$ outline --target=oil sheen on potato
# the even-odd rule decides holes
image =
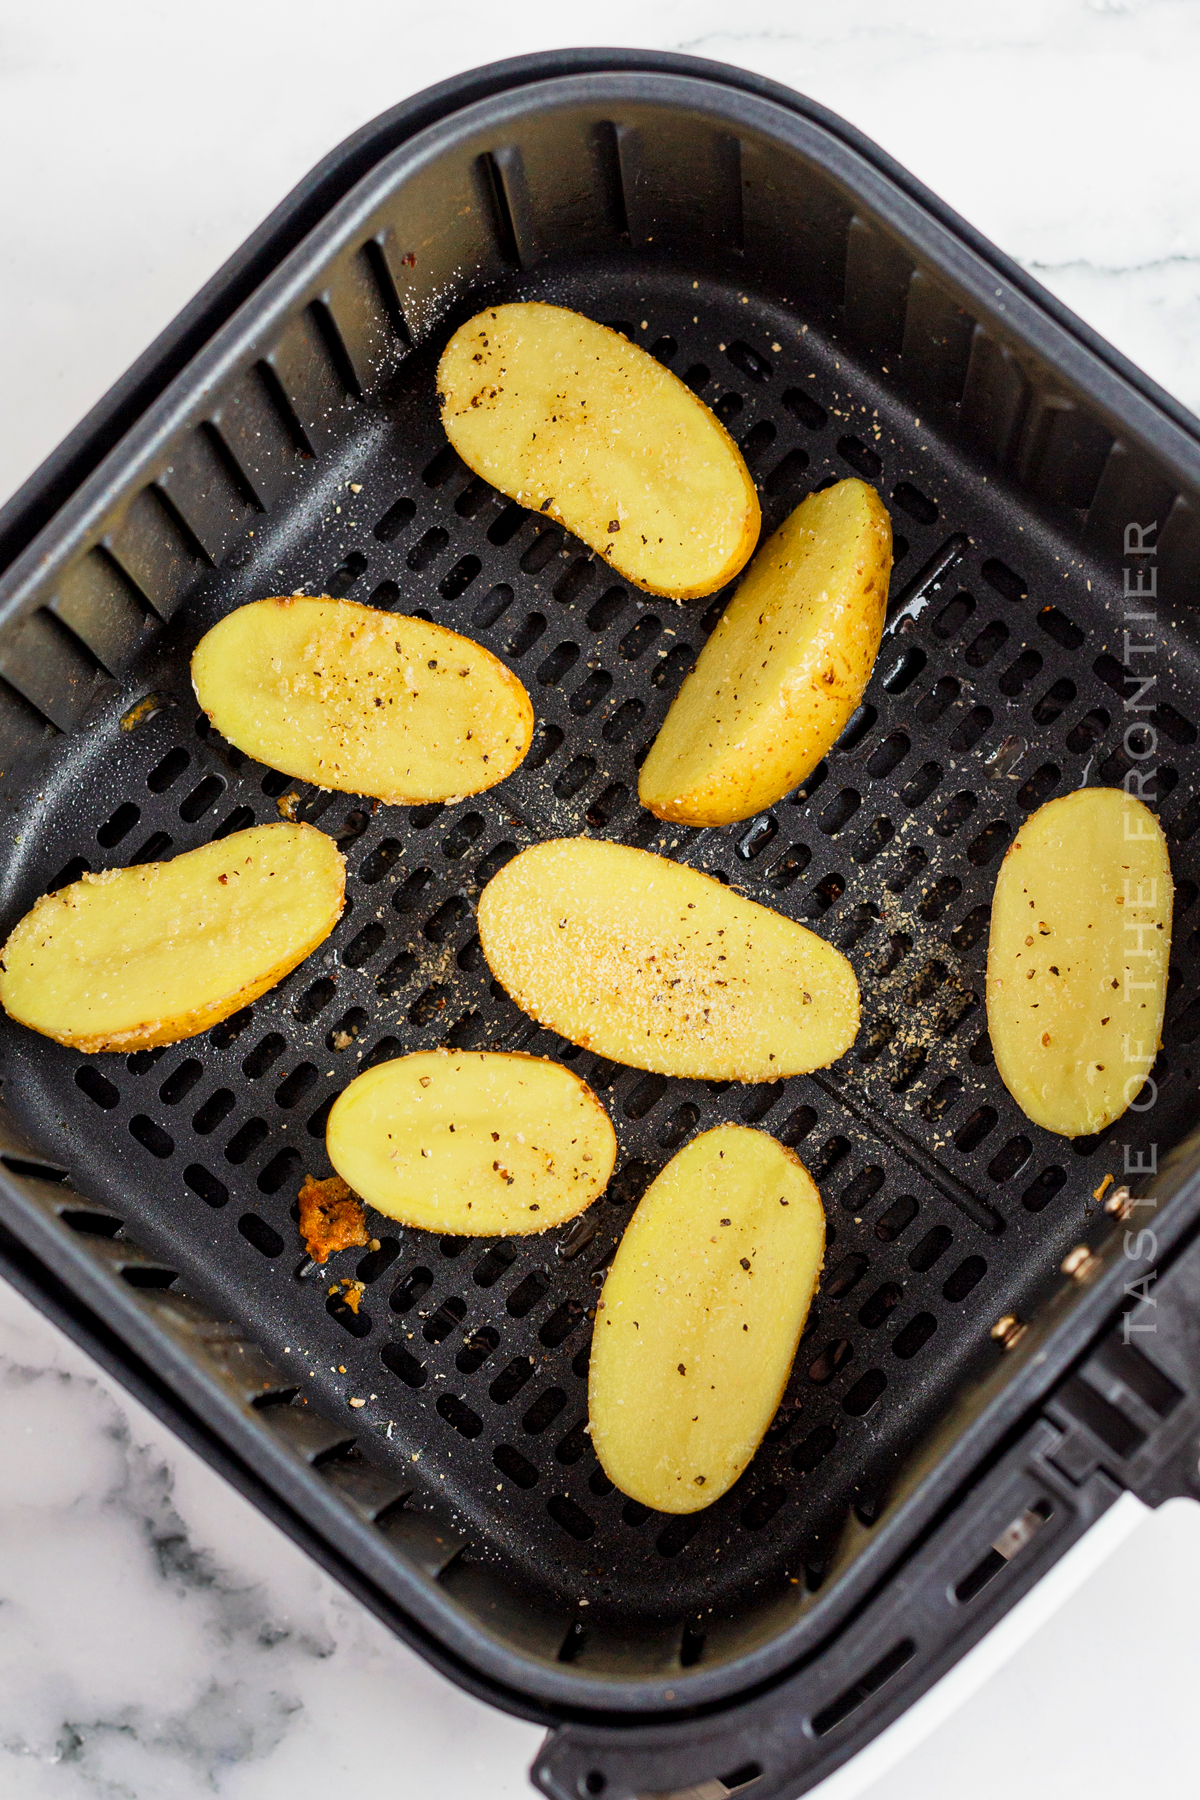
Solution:
[[[676,1155],[647,1190],[623,1236],[598,1305],[590,1360],[589,1407],[593,1448],[610,1479],[626,1494],[655,1510],[688,1514],[711,1504],[742,1475],[779,1405],[823,1262],[825,1231],[820,1195],[800,1160],[764,1132],[727,1124],[699,1136]]]
[[[556,1062],[516,1053],[421,1051],[376,1066],[357,1077],[332,1106],[327,1128],[327,1148],[332,1165],[353,1190],[377,1210],[411,1227],[461,1236],[538,1233],[574,1217],[602,1194],[612,1173],[617,1148],[613,1128],[597,1097],[579,1078]]]
[[[561,522],[627,580],[655,594],[686,600],[713,593],[738,573],[753,550],[760,527],[759,499],[743,458],[718,418],[675,375],[623,335],[565,308],[534,302],[490,307],[459,328],[443,352],[437,376],[443,423],[453,447],[472,470],[528,509]]]
[[[1166,844],[1157,820],[1143,804],[1117,789],[1087,788],[1045,804],[1025,822],[1003,861],[994,893],[987,967],[987,1014],[997,1068],[1011,1094],[1030,1119],[1049,1130],[1071,1137],[1098,1133],[1136,1101],[1160,1047],[1171,937],[1173,886]]]
[[[86,1053],[168,1044],[206,1030],[253,1001],[298,966],[332,931],[343,910],[345,863],[333,840],[310,825],[280,823],[253,827],[162,862],[92,873],[40,899],[16,926],[0,954],[0,1002],[13,1019]]]
[[[477,923],[489,968],[522,1008],[544,1025],[613,1061],[662,1074],[750,1082],[771,1081],[826,1066],[842,1055],[856,1037],[860,995],[853,969],[843,954],[806,928],[741,896],[700,871],[642,850],[583,838],[547,842],[524,850],[495,875],[480,897]]]
[[[639,799],[659,817],[700,826],[720,825],[747,818],[774,804],[807,777],[837,740],[865,691],[881,641],[892,558],[891,521],[876,492],[865,482],[851,478],[807,497],[759,551],[671,707],[639,776]]]
[[[203,637],[192,658],[192,679],[200,704],[219,732],[237,747],[276,770],[319,786],[375,797],[391,804],[443,801],[486,790],[506,778],[524,758],[532,736],[533,710],[522,682],[483,646],[438,625],[341,599],[293,597],[255,601],[229,614]]]

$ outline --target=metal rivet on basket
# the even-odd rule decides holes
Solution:
[[[1012,1350],[1024,1335],[1028,1326],[1013,1314],[1006,1314],[996,1321],[991,1330],[990,1336],[1006,1351]]]
[[[1104,1210],[1106,1214],[1121,1220],[1127,1219],[1133,1211],[1133,1200],[1128,1186],[1123,1184],[1114,1188],[1104,1202]]]
[[[1079,1283],[1086,1282],[1100,1267],[1099,1259],[1084,1243],[1074,1247],[1061,1262],[1061,1272]]]

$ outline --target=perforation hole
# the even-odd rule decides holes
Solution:
[[[768,474],[765,484],[767,494],[774,499],[799,487],[809,466],[810,459],[806,451],[799,447],[792,447]]]
[[[984,668],[1011,636],[1008,627],[999,620],[994,620],[983,629],[967,648],[964,659],[970,667]]]
[[[373,528],[373,535],[381,542],[392,542],[412,520],[416,511],[415,503],[405,497],[397,501],[382,515]]]
[[[625,784],[619,782],[610,785],[587,810],[586,819],[588,825],[596,829],[603,829],[623,809],[629,797],[629,789]]]
[[[886,884],[887,890],[895,894],[903,893],[919,875],[928,864],[928,856],[920,847],[914,845],[907,850],[902,861]]]
[[[617,620],[625,610],[628,604],[628,594],[623,588],[610,588],[593,604],[586,617],[587,626],[595,633],[601,633]]]
[[[956,634],[974,611],[975,603],[973,597],[965,592],[960,592],[953,597],[939,613],[933,621],[932,628],[934,635],[943,641],[948,640]]]
[[[990,822],[968,847],[968,860],[976,867],[983,867],[1005,848],[1012,835],[1012,827],[1004,820],[995,820]],[[984,910],[986,926],[987,909],[976,908],[976,913]]]
[[[520,557],[520,567],[524,572],[532,574],[540,573],[557,555],[565,543],[565,534],[558,526],[544,526]]]
[[[165,832],[160,831],[152,834],[128,860],[130,866],[139,866],[163,858],[172,847],[173,839]],[[75,869],[67,878],[74,881],[89,865],[80,861],[78,865],[68,865],[68,869]],[[253,823],[252,813],[249,821]]]
[[[422,1331],[423,1339],[432,1344],[439,1344],[449,1337],[462,1322],[466,1313],[466,1302],[457,1296],[448,1296],[426,1321]]]
[[[791,1459],[793,1468],[799,1473],[811,1473],[837,1445],[837,1432],[827,1422],[811,1430],[793,1451]]]
[[[1048,606],[1037,612],[1037,621],[1042,630],[1064,649],[1074,650],[1079,648],[1085,640],[1086,633],[1056,607]]]
[[[567,1401],[567,1396],[564,1390],[556,1386],[544,1391],[533,1403],[522,1418],[522,1427],[529,1435],[538,1435],[546,1429],[560,1413]]]
[[[952,1234],[947,1227],[939,1225],[930,1229],[918,1242],[909,1255],[909,1266],[919,1273],[928,1273],[949,1247],[953,1240]]]
[[[275,1104],[284,1109],[291,1109],[310,1091],[319,1078],[319,1072],[313,1063],[303,1062],[282,1081],[274,1096]]]
[[[966,753],[972,750],[989,729],[993,721],[993,714],[990,708],[981,705],[973,708],[952,732],[949,740],[951,749],[958,753]]]
[[[212,841],[216,842],[248,828],[254,824],[254,813],[249,806],[239,806],[230,813],[213,834]],[[170,846],[170,839],[166,844],[146,856],[146,860],[152,860],[157,857],[161,857]],[[149,845],[145,849],[149,853]]]
[[[882,687],[889,693],[900,694],[907,690],[925,668],[928,660],[926,652],[915,646],[910,646],[902,652],[881,680]]]
[[[869,1266],[868,1257],[856,1252],[842,1259],[829,1277],[821,1285],[821,1292],[827,1300],[842,1299],[854,1290]]]
[[[932,923],[941,917],[962,891],[962,884],[955,876],[943,876],[924,893],[918,907],[921,918]]]
[[[1016,698],[1043,668],[1043,658],[1035,651],[1025,649],[1001,676],[998,683],[1001,692],[1011,698]]]
[[[140,819],[140,809],[131,803],[125,802],[117,808],[106,822],[96,831],[97,840],[103,848],[112,848],[118,843],[136,826]]]
[[[958,698],[962,686],[955,678],[947,676],[939,679],[925,696],[918,701],[915,707],[915,716],[922,725],[929,726],[935,724]]]
[[[188,1059],[183,1062],[168,1076],[159,1089],[159,1096],[163,1103],[169,1105],[177,1104],[192,1090],[203,1074],[203,1066],[197,1059]]]
[[[939,509],[934,501],[910,483],[902,481],[893,489],[892,498],[899,507],[920,524],[927,525],[934,523],[939,515]]]
[[[283,1253],[285,1246],[282,1236],[262,1218],[255,1214],[246,1212],[238,1219],[237,1226],[239,1232],[259,1253],[268,1258],[276,1258]]]
[[[901,1300],[903,1291],[897,1282],[885,1282],[875,1289],[858,1311],[858,1321],[866,1329],[873,1330],[884,1324]]]
[[[501,618],[511,604],[514,597],[514,590],[508,584],[497,584],[477,603],[472,618],[473,625],[478,629],[488,629]]]
[[[580,656],[579,646],[570,642],[562,642],[540,664],[537,671],[537,678],[543,686],[556,687]]]
[[[769,420],[759,420],[742,439],[741,448],[743,457],[748,465],[753,466],[774,442],[777,434],[776,426]]]
[[[526,1384],[534,1372],[534,1362],[527,1354],[513,1358],[491,1383],[488,1391],[490,1400],[497,1405],[507,1405]]]
[[[656,1540],[656,1548],[659,1554],[667,1558],[681,1554],[704,1524],[704,1514],[677,1516],[660,1532]]]
[[[569,702],[569,707],[572,714],[578,717],[588,716],[612,689],[613,677],[607,670],[597,669],[590,672],[586,679],[572,695]]]
[[[953,1270],[945,1282],[942,1290],[944,1298],[956,1304],[965,1299],[979,1283],[987,1273],[987,1264],[982,1257],[976,1255],[967,1258]]]
[[[1102,738],[1110,723],[1110,715],[1103,708],[1095,708],[1086,713],[1066,735],[1066,747],[1072,754],[1081,755],[1092,749]]]
[[[147,777],[147,787],[156,794],[167,791],[189,766],[191,759],[189,753],[181,747],[173,747],[161,760]]]
[[[403,847],[399,840],[390,837],[381,841],[365,860],[360,871],[359,878],[365,885],[373,885],[387,876],[403,854]]]
[[[558,798],[565,800],[572,799],[587,783],[595,773],[596,763],[594,757],[582,756],[573,759],[554,781],[552,790]]]
[[[1158,729],[1177,744],[1188,745],[1197,741],[1197,729],[1192,723],[1167,702],[1161,700],[1154,711],[1154,722]],[[1109,721],[1105,715],[1105,725]]]
[[[844,878],[839,872],[830,872],[810,893],[800,909],[804,917],[815,918],[821,917],[833,907],[845,892],[846,883]]]
[[[900,797],[904,804],[913,809],[923,804],[930,796],[942,779],[943,771],[937,763],[931,761],[926,763],[909,780],[901,790]]]
[[[511,1244],[503,1240],[490,1248],[475,1266],[472,1272],[472,1279],[475,1285],[483,1289],[487,1289],[494,1285],[511,1266],[516,1259],[517,1253],[516,1248]]]
[[[1042,1171],[1022,1194],[1022,1203],[1026,1210],[1036,1213],[1044,1209],[1066,1183],[1066,1173],[1060,1166],[1052,1165]]]
[[[1066,678],[1059,678],[1051,686],[1033,706],[1032,715],[1037,724],[1046,725],[1053,723],[1076,698],[1077,690],[1074,682]]]
[[[594,1520],[575,1502],[567,1496],[556,1495],[547,1500],[547,1511],[550,1517],[570,1536],[577,1541],[585,1541],[593,1535],[596,1528]]]
[[[883,1242],[892,1242],[902,1234],[917,1216],[919,1209],[918,1203],[912,1196],[903,1196],[892,1204],[876,1223],[875,1236]]]
[[[427,1378],[427,1368],[404,1344],[392,1343],[382,1347],[380,1357],[385,1366],[410,1388],[417,1389],[425,1385]]]
[[[841,1338],[833,1341],[824,1348],[808,1367],[808,1378],[815,1386],[827,1385],[841,1369],[847,1365],[854,1355],[853,1347],[848,1339]]]
[[[360,551],[350,551],[332,572],[327,580],[325,590],[328,595],[335,598],[344,597],[365,571],[368,565],[368,558]]]
[[[477,556],[468,554],[462,557],[439,583],[439,591],[445,599],[454,600],[460,597],[483,569],[481,561]]]
[[[257,1186],[264,1194],[273,1194],[296,1181],[302,1168],[302,1158],[299,1152],[293,1148],[287,1148],[278,1152],[269,1162],[258,1177]]]
[[[297,1001],[293,1009],[293,1015],[302,1023],[311,1023],[335,995],[337,986],[332,979],[325,977],[318,980],[309,986]]]
[[[726,391],[712,405],[712,410],[722,423],[728,427],[737,416],[742,412],[744,404],[742,397],[734,391]]]
[[[1032,1143],[1025,1135],[1016,1135],[1008,1140],[992,1159],[988,1166],[988,1173],[991,1179],[999,1183],[1009,1180],[1024,1167],[1032,1153]]]
[[[911,747],[911,740],[903,731],[893,731],[876,747],[867,763],[867,772],[874,780],[883,780],[893,771],[908,753]]]
[[[868,1205],[885,1183],[886,1177],[883,1169],[873,1165],[865,1168],[852,1180],[841,1197],[841,1204],[844,1209],[853,1212]]]
[[[192,1121],[192,1127],[199,1135],[209,1135],[221,1124],[234,1108],[237,1101],[233,1091],[226,1088],[219,1088],[205,1101],[195,1114]]]
[[[545,631],[547,622],[544,615],[536,612],[528,615],[510,638],[507,645],[508,654],[515,660],[520,660],[537,641]]]
[[[776,820],[772,814],[765,814],[754,820],[736,844],[736,853],[742,861],[752,861],[765,850],[778,834],[779,828]]]
[[[767,874],[767,881],[772,888],[781,892],[789,888],[804,871],[811,860],[811,852],[806,844],[794,844],[772,865]]]
[[[193,1162],[184,1168],[183,1177],[185,1184],[209,1206],[214,1209],[219,1209],[228,1203],[229,1195],[227,1187],[202,1165]]]
[[[249,1053],[243,1061],[242,1068],[248,1079],[258,1079],[265,1074],[287,1047],[285,1038],[277,1031],[267,1034]]]
[[[551,1284],[549,1275],[542,1269],[534,1269],[522,1280],[509,1296],[506,1304],[507,1310],[512,1317],[521,1318],[526,1317],[541,1300],[549,1289]]]
[[[670,695],[674,693],[691,667],[695,654],[690,645],[681,643],[669,651],[656,666],[650,678],[652,685]]]
[[[864,1373],[847,1392],[842,1403],[843,1410],[852,1417],[862,1417],[873,1407],[886,1389],[887,1378],[881,1370],[875,1369]]]
[[[1042,804],[1058,784],[1061,772],[1057,766],[1051,763],[1047,763],[1040,766],[1023,785],[1016,796],[1016,803],[1023,811],[1030,811]]]
[[[449,543],[449,534],[443,527],[431,527],[408,552],[407,565],[413,572],[421,572],[427,567],[445,550]]]
[[[378,921],[373,921],[362,928],[345,948],[342,957],[343,962],[348,968],[355,969],[361,966],[375,954],[384,942],[387,934],[386,927]]]
[[[518,533],[529,514],[525,508],[514,502],[509,502],[487,530],[488,540],[497,547],[503,547]]]
[[[837,443],[838,454],[861,476],[868,480],[876,480],[882,469],[882,461],[878,454],[855,435],[849,434],[840,438]]]
[[[455,1431],[468,1440],[476,1439],[483,1431],[483,1420],[460,1396],[448,1393],[440,1396],[435,1404],[437,1412]]]
[[[920,1312],[898,1332],[891,1345],[893,1354],[904,1361],[916,1356],[937,1330],[937,1320],[931,1312]]]

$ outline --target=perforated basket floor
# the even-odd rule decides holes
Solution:
[[[982,1001],[989,900],[1002,853],[1026,813],[1054,794],[1123,777],[1122,673],[1085,565],[1070,562],[1061,539],[968,468],[880,383],[759,296],[679,268],[648,274],[612,258],[510,285],[619,324],[712,404],[744,449],[764,499],[764,536],[812,487],[855,473],[879,486],[897,531],[891,630],[862,708],[805,789],[747,825],[701,832],[662,826],[636,804],[637,765],[725,600],[681,608],[628,590],[578,544],[473,479],[444,444],[433,392],[437,343],[406,357],[390,387],[334,418],[325,452],[271,515],[248,511],[238,540],[126,683],[52,759],[42,792],[25,797],[4,892],[4,921],[82,870],[171,855],[289,808],[335,835],[348,856],[348,910],[329,943],[277,989],[203,1038],[146,1053],[86,1059],[6,1024],[2,1036],[5,1090],[27,1127],[179,1275],[179,1285],[236,1319],[323,1409],[341,1417],[351,1395],[368,1456],[412,1472],[453,1507],[475,1551],[558,1603],[686,1626],[684,1662],[698,1655],[706,1622],[793,1578],[815,1582],[850,1508],[871,1517],[901,1456],[996,1353],[988,1329],[1001,1313],[1030,1314],[1080,1234],[1108,1161],[1104,1140],[1067,1143],[1028,1123],[992,1067]],[[523,844],[576,831],[650,848],[689,862],[812,927],[848,952],[863,988],[858,1044],[834,1069],[770,1087],[672,1080],[600,1062],[532,1024],[489,977],[473,922],[480,887]],[[820,1184],[830,1224],[827,1266],[782,1408],[750,1470],[724,1500],[690,1518],[659,1517],[611,1488],[585,1433],[591,1314],[613,1249],[646,1182],[690,1135],[729,1118],[761,1126],[797,1150]],[[300,788],[218,741],[200,717],[186,677],[189,651],[213,619],[249,598],[301,589],[418,613],[480,638],[523,677],[539,718],[527,764],[497,791],[456,805],[393,809]],[[329,1173],[322,1136],[331,1101],[360,1069],[408,1050],[445,1044],[526,1050],[562,1060],[600,1092],[617,1128],[621,1155],[610,1193],[571,1227],[529,1240],[435,1239],[369,1215],[381,1248],[313,1272],[294,1223],[301,1176]],[[1175,971],[1153,1134],[1177,1139],[1195,1121],[1195,950],[1197,729],[1175,707],[1159,706],[1160,787],[1178,884]],[[367,1283],[358,1314],[326,1291],[343,1274]],[[282,438],[294,425],[266,385],[258,396]]]

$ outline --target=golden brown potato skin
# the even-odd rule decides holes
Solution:
[[[710,1505],[737,1480],[754,1454],[781,1400],[822,1264],[826,1226],[819,1192],[798,1158],[763,1131],[728,1123],[700,1135],[672,1158],[642,1198],[622,1238],[597,1308],[589,1371],[589,1415],[593,1448],[606,1473],[622,1492],[655,1509],[683,1515]]]
[[[1072,1137],[1100,1132],[1136,1100],[1160,1047],[1172,929],[1173,885],[1166,841],[1156,818],[1143,803],[1115,788],[1086,788],[1044,804],[1022,825],[1000,868],[992,905],[986,984],[988,1025],[998,1073],[1027,1116],[1048,1130]]]
[[[444,428],[454,448],[471,469],[527,508],[559,520],[627,580],[654,594],[685,600],[712,594],[737,574],[755,548],[761,519],[757,494],[744,460],[723,426],[685,384],[622,335],[565,308],[533,302],[490,307],[458,329],[443,352],[437,376]]]
[[[392,805],[445,800],[480,792],[504,780],[522,762],[532,738],[533,709],[522,682],[482,645],[441,626],[346,600],[293,596],[254,601],[231,612],[203,637],[192,656],[192,678],[197,697],[210,720],[227,740],[272,768],[322,787],[376,797]]]
[[[279,823],[250,828],[166,861],[84,875],[79,881],[41,898],[14,928],[0,954],[0,1002],[10,1016],[42,1034],[89,1054],[168,1044],[201,1033],[249,1004],[298,966],[330,934],[344,909],[345,860],[331,839],[310,825]]]
[[[583,838],[545,842],[522,851],[494,876],[480,898],[477,924],[489,968],[522,1008],[544,1025],[618,1063],[669,1075],[750,1082],[771,1081],[831,1064],[853,1043],[859,1023],[859,989],[852,967],[842,954],[811,931],[739,895],[700,871],[641,850]]]
[[[700,827],[743,820],[776,803],[809,775],[838,738],[866,689],[881,640],[892,560],[891,519],[873,488],[858,479],[848,479],[806,498],[759,551],[671,708],[638,778],[641,804],[661,818]]]

